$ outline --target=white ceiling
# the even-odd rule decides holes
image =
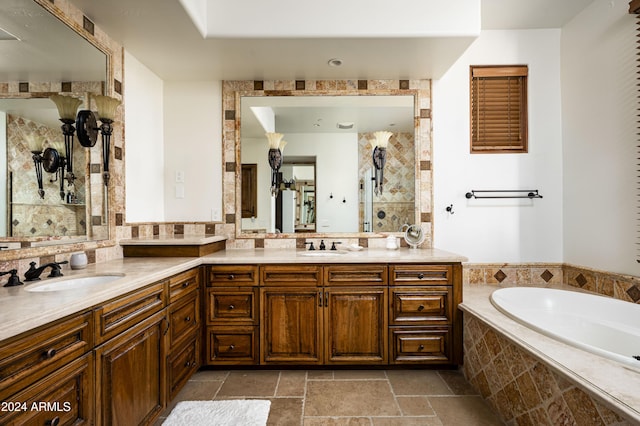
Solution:
[[[235,38],[231,39],[203,39],[178,0],[70,0],[111,37],[121,42],[129,52],[164,80],[245,79],[395,79],[436,78],[443,73],[468,46],[474,39],[469,37],[453,37],[445,39],[427,38],[348,38],[260,39]],[[594,0],[481,0],[482,29],[502,29],[559,28]],[[339,68],[327,67],[329,58],[341,58],[345,64]],[[252,5],[245,0],[248,8]]]

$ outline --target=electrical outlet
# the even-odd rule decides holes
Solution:
[[[220,221],[222,220],[221,216],[221,212],[220,209],[215,209],[215,208],[211,210],[211,220],[214,221]]]
[[[183,171],[176,171],[175,174],[175,182],[178,183],[184,183],[185,181],[185,172]]]
[[[183,199],[185,196],[185,192],[184,185],[176,185],[175,188],[175,198],[179,199]]]

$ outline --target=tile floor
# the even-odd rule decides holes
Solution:
[[[257,371],[237,370],[201,370],[194,375],[155,424],[160,425],[177,402],[186,400],[269,399],[272,403],[267,425],[280,426],[353,425],[446,426],[503,425],[500,420],[464,378],[461,372],[453,370],[261,370]]]

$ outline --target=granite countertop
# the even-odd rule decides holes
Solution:
[[[471,313],[503,334],[554,370],[575,382],[581,387],[590,391],[626,413],[630,418],[640,422],[640,373],[626,367],[622,364],[576,348],[541,334],[511,319],[494,308],[490,301],[490,294],[500,287],[481,285],[464,285],[463,290],[463,303],[459,306],[463,311]],[[562,285],[552,287],[574,291],[579,291],[574,287]]]
[[[248,263],[253,264],[276,263],[306,264],[315,263],[380,263],[391,262],[418,263],[461,262],[467,260],[462,256],[434,249],[411,250],[407,248],[396,250],[374,249],[365,249],[361,251],[338,254],[327,251],[321,255],[306,256],[304,250],[280,249],[239,249],[225,250],[200,257],[131,257],[90,265],[84,270],[63,269],[64,277],[51,279],[45,278],[48,270],[43,273],[43,279],[37,283],[45,283],[85,276],[123,274],[123,278],[104,284],[96,284],[86,288],[65,291],[43,292],[26,291],[32,283],[14,287],[0,287],[0,341],[17,335],[48,323],[95,306],[176,274],[201,265],[214,264],[237,264]]]

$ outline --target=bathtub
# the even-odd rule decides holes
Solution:
[[[490,299],[492,304],[501,312],[515,320],[543,334],[578,348],[621,363],[640,373],[640,305],[603,296],[573,291],[546,288],[512,287],[499,289],[492,293]]]

